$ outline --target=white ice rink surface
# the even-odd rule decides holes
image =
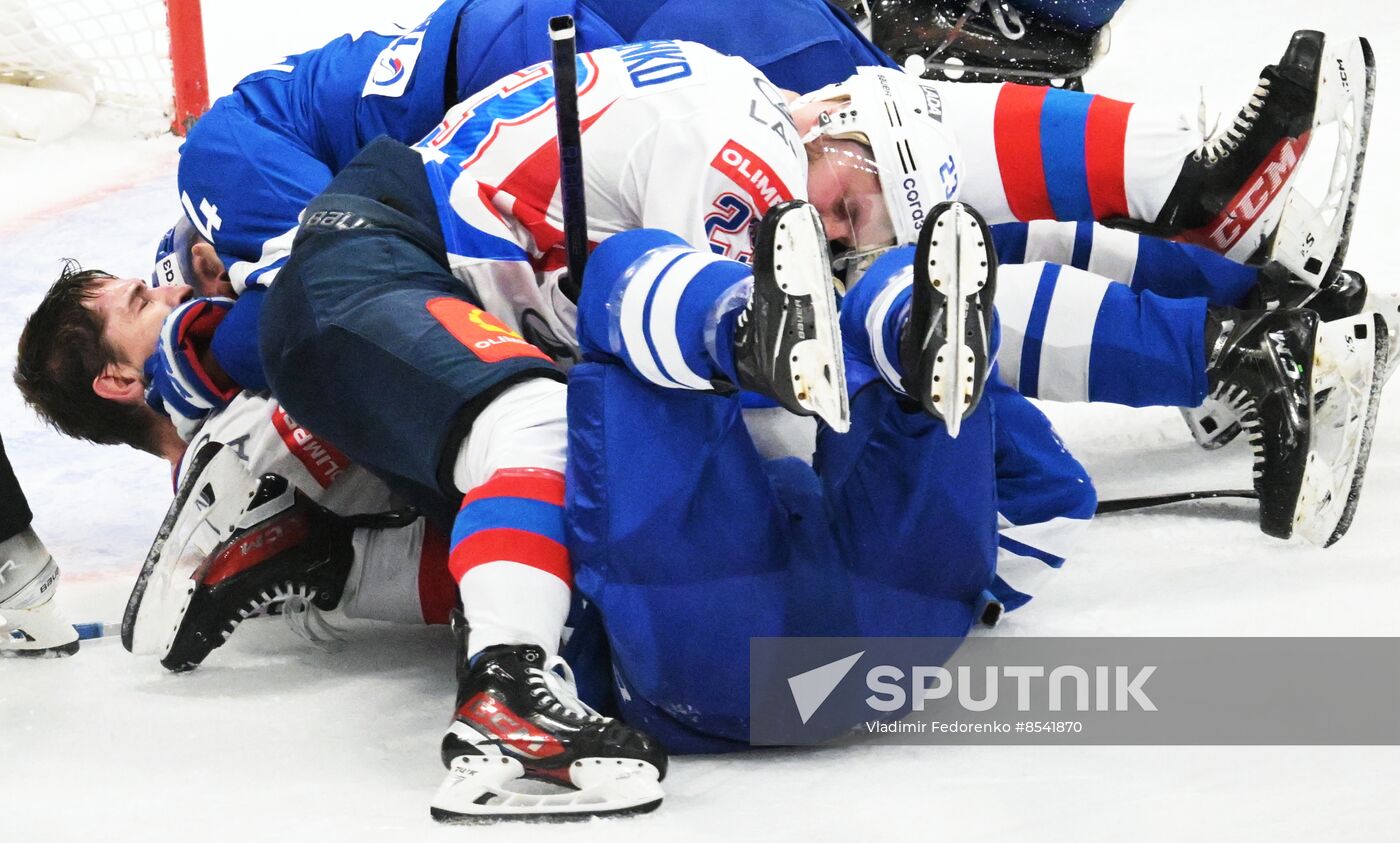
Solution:
[[[646,818],[561,827],[437,828],[426,805],[442,774],[435,749],[450,710],[452,645],[445,630],[356,625],[340,653],[316,651],[275,621],[251,622],[194,674],[177,677],[129,657],[114,640],[87,643],[75,659],[29,663],[0,660],[0,842],[297,838],[303,840],[915,840],[1336,839],[1351,835],[1394,840],[1400,819],[1400,748],[1119,747],[874,747],[675,760],[663,809]],[[60,598],[75,620],[116,620],[170,494],[168,467],[144,454],[71,442],[43,429],[23,405],[8,378],[19,328],[66,256],[121,274],[145,274],[154,241],[178,213],[172,184],[175,142],[78,137],[51,148],[0,147],[0,350],[0,430],[36,513],[36,527],[64,569]],[[1258,534],[1251,506],[1216,503],[1100,519],[1085,548],[1029,606],[1004,620],[996,635],[1400,635],[1400,519],[1392,515],[1400,490],[1400,398],[1393,389],[1383,407],[1363,500],[1350,535],[1331,551],[1281,543]],[[1090,77],[1091,88],[1132,100],[1167,99],[1193,111],[1203,82],[1210,103],[1232,114],[1296,27],[1370,36],[1380,61],[1379,107],[1350,263],[1382,289],[1399,286],[1386,251],[1400,217],[1400,159],[1391,73],[1400,50],[1400,10],[1378,0],[1132,0],[1115,25],[1112,53]],[[1191,446],[1176,413],[1099,407],[1049,408],[1070,445],[1092,470],[1103,497],[1249,483],[1249,458],[1241,446],[1208,456]],[[281,52],[314,46],[340,30],[386,20],[415,21],[431,3],[406,1],[387,14],[368,2],[205,0],[215,92]]]

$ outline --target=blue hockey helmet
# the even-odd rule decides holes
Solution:
[[[188,218],[182,214],[174,226],[165,233],[157,247],[151,279],[151,287],[185,284],[192,284],[195,280],[191,255],[191,248],[203,239]]]

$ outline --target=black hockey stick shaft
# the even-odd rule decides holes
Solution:
[[[1252,490],[1207,490],[1108,500],[1100,501],[1095,512],[1102,515],[1199,500],[1222,499],[1258,499],[1257,493]]]
[[[562,212],[569,279],[560,287],[571,300],[577,300],[582,285],[588,253],[588,232],[578,100],[576,61],[576,41],[574,21],[571,15],[561,15],[549,19],[560,163]]]

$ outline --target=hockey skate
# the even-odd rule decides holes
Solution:
[[[223,644],[244,620],[277,608],[290,615],[333,609],[338,603],[351,568],[353,524],[315,505],[276,474],[253,478],[234,451],[212,442],[198,451],[161,527],[128,602],[122,625],[122,643],[137,655],[155,655],[166,668],[179,673],[195,668],[215,649]],[[310,617],[303,617],[313,638]]]
[[[667,768],[667,753],[648,735],[591,710],[577,699],[568,665],[535,646],[496,646],[479,653],[474,663],[460,668],[457,713],[442,743],[442,758],[450,771],[432,800],[431,815],[442,822],[485,822],[503,820],[563,820],[647,813],[659,806],[664,795],[659,783]]]
[[[922,228],[914,257],[914,280],[911,312],[900,342],[900,357],[905,371],[904,388],[928,413],[944,421],[949,437],[957,438],[962,419],[977,408],[991,365],[991,338],[997,261],[987,225],[979,213],[965,203],[947,202],[934,206]]]
[[[1374,425],[1379,368],[1386,349],[1384,324],[1373,315],[1322,325],[1315,311],[1299,309],[1258,312],[1231,311],[1221,323],[1209,371],[1212,386],[1232,399],[1255,454],[1254,486],[1260,500],[1260,526],[1267,535],[1287,539],[1296,534],[1324,546],[1338,540],[1349,525],[1369,449],[1370,433]]]
[[[850,416],[841,339],[826,235],[814,206],[797,199],[773,207],[759,224],[754,251],[753,291],[748,305],[739,315],[732,348],[740,387],[767,396],[795,414],[820,416],[835,432],[848,431]]]
[[[1279,263],[1271,261],[1262,268],[1259,283],[1246,306],[1246,310],[1268,310],[1306,307],[1316,312],[1323,322],[1328,322],[1353,317],[1372,307],[1375,297],[1369,295],[1364,277],[1352,270],[1341,270],[1333,280],[1319,290],[1300,280]],[[1236,403],[1243,397],[1239,392],[1225,392],[1218,388],[1210,393],[1200,406],[1180,410],[1195,441],[1205,450],[1215,450],[1229,444],[1241,430],[1240,419],[1242,412]],[[1392,342],[1392,361],[1394,357],[1394,346]]]
[[[1323,76],[1325,38],[1319,31],[1296,31],[1279,63],[1265,68],[1250,99],[1227,128],[1215,134],[1184,161],[1181,174],[1154,222],[1146,230],[1150,233],[1197,243],[1241,262],[1255,253],[1279,223],[1286,197],[1308,145],[1315,122]]]
[[[1347,253],[1365,161],[1375,91],[1376,75],[1374,54],[1367,39],[1358,38],[1341,44],[1324,55],[1318,100],[1313,117],[1313,128],[1335,124],[1336,142],[1324,194],[1314,202],[1297,189],[1288,190],[1276,228],[1255,258],[1278,261],[1316,288],[1339,273]],[[1308,152],[1308,162],[1327,151],[1314,145]]]
[[[79,634],[59,611],[54,601],[59,579],[59,568],[31,528],[27,529],[0,543],[0,657],[59,657],[75,654],[79,648]]]

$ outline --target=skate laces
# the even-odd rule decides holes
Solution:
[[[564,712],[589,722],[604,722],[608,720],[578,698],[572,669],[560,656],[551,656],[541,667],[527,667],[532,695],[538,702],[549,696],[548,710],[552,715]]]
[[[282,613],[288,627],[301,638],[316,647],[328,652],[337,651],[343,644],[343,631],[329,622],[323,611],[312,602],[316,594],[303,585],[300,591],[286,598],[282,603]]]
[[[1025,34],[1025,27],[1018,11],[1005,0],[971,0],[968,4],[968,14],[974,13],[985,4],[998,29],[1006,38],[1013,41],[1020,40]]]
[[[1224,132],[1217,133],[1213,129],[1205,143],[1192,156],[1194,160],[1199,161],[1204,157],[1212,165],[1227,156],[1239,146],[1259,115],[1269,94],[1270,80],[1266,77],[1260,77],[1257,86],[1247,102]],[[1203,98],[1198,116],[1202,132],[1206,135],[1204,99]]]
[[[326,651],[333,651],[343,642],[343,632],[326,620],[323,612],[312,603],[319,592],[309,585],[283,581],[261,592],[239,608],[237,616],[229,619],[221,633],[226,641],[241,623],[250,618],[268,614],[272,607],[279,606],[285,622],[292,631],[310,644]]]

